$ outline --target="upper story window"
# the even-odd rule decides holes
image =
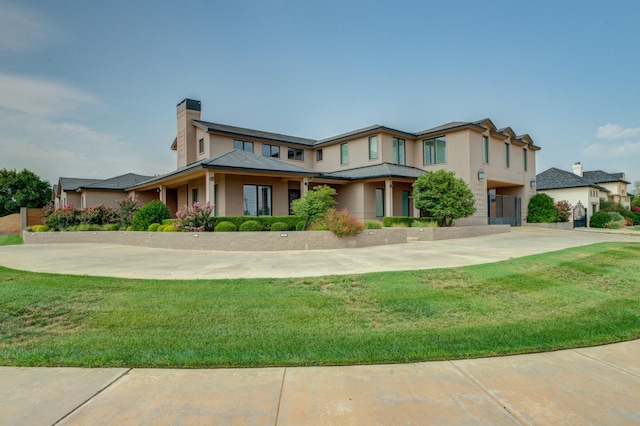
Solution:
[[[198,144],[198,150],[199,154],[203,154],[204,152],[204,139],[199,139]]]
[[[369,159],[377,159],[378,157],[378,141],[377,134],[373,136],[369,137]]]
[[[446,155],[446,140],[444,135],[440,137],[423,140],[424,150],[424,165],[429,165],[446,163],[447,160]]]
[[[280,147],[276,145],[272,145],[264,144],[262,146],[262,155],[266,157],[279,158],[280,158]]]
[[[393,164],[406,165],[405,140],[403,139],[397,138],[393,138]]]
[[[294,160],[303,161],[304,159],[304,150],[302,149],[289,147],[288,150],[288,159],[290,160]]]
[[[348,156],[349,152],[348,151],[348,145],[349,144],[345,143],[340,145],[340,164],[343,165],[348,164],[349,161]]]
[[[485,163],[489,163],[489,141],[488,137],[484,136],[483,135],[482,144],[482,150],[483,162]]]
[[[528,153],[527,149],[523,149],[523,161],[524,171],[528,171]]]
[[[238,140],[234,140],[234,149],[242,150],[247,151],[253,153],[253,151],[254,153],[253,142],[244,141]]]
[[[317,149],[316,152],[316,161],[322,161],[323,159],[323,150],[321,149]]]
[[[505,167],[508,168],[510,167],[510,147],[508,143],[505,143],[504,146],[504,153]]]

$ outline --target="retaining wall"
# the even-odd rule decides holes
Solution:
[[[570,230],[574,229],[573,228],[573,222],[556,222],[552,223],[527,223],[526,226],[531,227],[542,228],[547,229]]]

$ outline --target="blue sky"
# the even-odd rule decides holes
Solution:
[[[176,164],[175,153],[169,149],[175,135],[175,106],[185,97],[201,100],[204,120],[310,138],[324,138],[377,123],[406,131],[418,131],[452,121],[471,121],[489,117],[499,127],[511,126],[517,134],[528,133],[542,149],[537,155],[537,173],[554,166],[569,171],[573,163],[581,160],[586,170],[624,171],[630,181],[640,180],[640,2],[634,1],[483,1],[319,1],[199,1],[179,2],[62,0],[58,1],[0,0],[0,168],[29,169],[53,183],[61,176],[106,178],[129,172],[152,175],[172,171]]]

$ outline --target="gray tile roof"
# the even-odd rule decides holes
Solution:
[[[351,180],[356,180],[378,178],[407,178],[414,179],[426,173],[426,171],[417,168],[387,163],[383,163],[373,165],[350,169],[329,173],[323,173],[321,177]]]
[[[536,186],[537,190],[544,190],[570,188],[587,187],[596,188],[604,192],[611,192],[605,188],[602,187],[583,177],[581,177],[573,173],[555,168],[550,168],[536,176]]]
[[[83,187],[100,181],[100,179],[73,178],[61,177],[59,179],[59,185],[60,189],[67,192],[72,191],[76,191],[79,187]]]
[[[411,133],[402,131],[384,126],[378,124],[359,129],[344,133],[331,137],[320,140],[317,143],[318,145],[327,143],[344,138],[351,137],[363,134],[372,133],[376,131],[385,131],[405,135],[412,138],[416,136]]]
[[[584,178],[594,183],[602,183],[621,182],[629,184],[630,182],[625,181],[622,177],[623,173],[615,173],[613,174],[607,173],[601,170],[594,171],[587,171],[583,172]]]
[[[240,137],[251,137],[270,140],[280,142],[309,146],[313,145],[318,141],[311,139],[303,138],[291,136],[268,132],[232,126],[222,124],[196,120],[192,121],[195,125],[208,132],[217,132]]]
[[[228,170],[234,169],[248,171],[263,171],[289,174],[318,176],[320,173],[313,170],[286,162],[241,150],[234,150],[219,156],[205,160],[200,163],[203,168],[210,168]]]
[[[415,133],[417,137],[418,136],[425,134],[449,130],[470,125],[477,125],[476,123],[455,121],[456,122],[451,122],[438,126]]]
[[[79,188],[101,190],[124,190],[124,189],[145,181],[154,178],[151,176],[145,176],[132,173],[126,174],[103,180],[101,180],[91,184],[78,186]]]

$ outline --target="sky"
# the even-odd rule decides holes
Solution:
[[[498,128],[510,127],[518,134],[529,134],[541,149],[537,154],[537,174],[553,166],[568,171],[579,160],[586,170],[625,172],[628,182],[640,179],[640,1],[408,1],[290,0],[180,1],[0,0],[0,169],[28,169],[53,184],[61,177],[108,178],[131,172],[146,175],[164,174],[176,169],[176,155],[170,148],[176,134],[176,106],[184,97],[202,101],[202,120],[319,140],[376,123],[412,133],[450,122],[490,118]]]

